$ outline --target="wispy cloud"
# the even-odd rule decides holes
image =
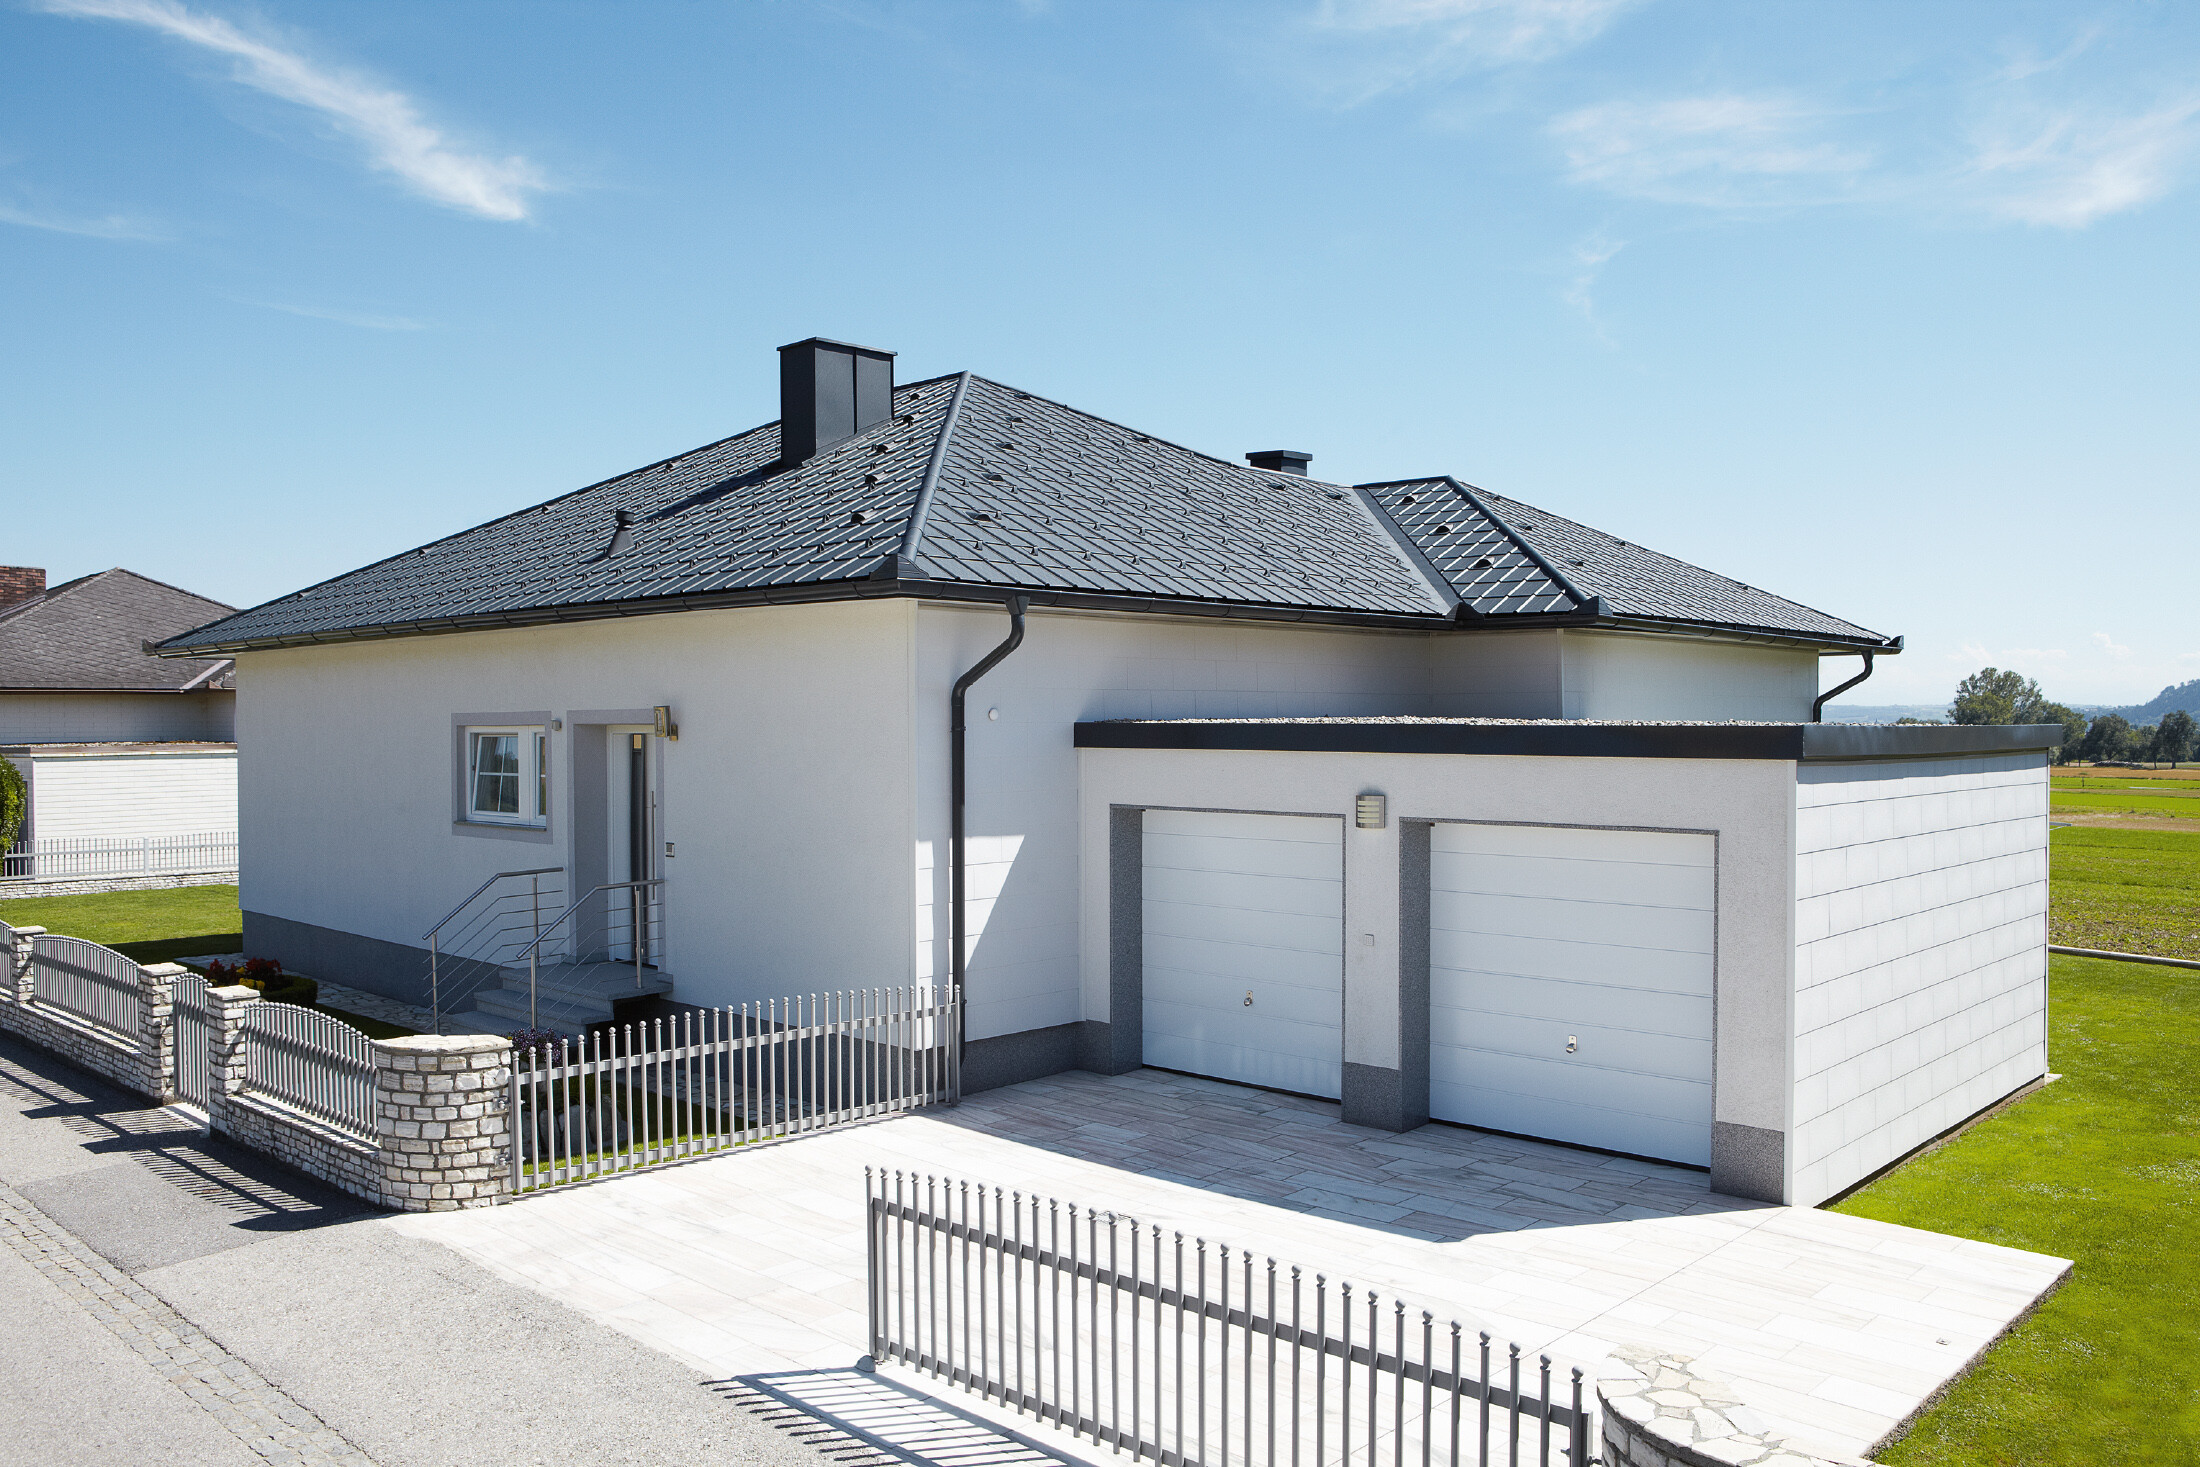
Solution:
[[[487,219],[515,222],[529,217],[531,196],[550,185],[536,165],[518,156],[498,158],[464,150],[425,120],[412,98],[359,76],[316,63],[297,51],[246,32],[222,17],[195,12],[172,0],[38,0],[42,8],[57,15],[111,20],[139,25],[232,60],[236,82],[312,110],[363,145],[372,166],[394,175],[426,199]]]
[[[1625,241],[1613,240],[1599,233],[1577,243],[1572,251],[1573,275],[1560,295],[1565,304],[1579,312],[1601,342],[1607,345],[1615,345],[1596,313],[1593,294],[1595,285],[1604,265],[1625,248]]]
[[[39,207],[0,203],[0,222],[46,231],[100,239],[127,241],[160,241],[167,237],[166,232],[148,220],[119,214],[91,217]]]
[[[2108,633],[2096,631],[2091,638],[2109,658],[2120,660],[2124,660],[2133,656],[2131,647],[2116,643]]]
[[[1820,202],[1847,196],[1873,159],[1869,151],[1822,137],[1829,115],[1789,98],[1726,93],[1649,102],[1615,101],[1565,113],[1549,129],[1562,146],[1568,178],[1630,198],[1727,208]]]
[[[2200,94],[2181,98],[2137,115],[2114,115],[2074,108],[2002,120],[1979,134],[1970,171],[1981,187],[1986,208],[2000,216],[2028,223],[2074,228],[2152,202],[2170,191],[2200,144]]]
[[[1302,27],[1321,47],[1321,86],[1347,106],[1477,71],[1549,60],[1591,41],[1637,0],[1322,0]]]
[[[426,329],[429,323],[404,317],[355,312],[340,309],[240,297],[230,297],[238,304],[276,311],[300,317],[378,331],[416,331]]]

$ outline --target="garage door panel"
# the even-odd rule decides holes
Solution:
[[[1337,955],[1149,933],[1145,947],[1146,974],[1180,971],[1202,973],[1235,983],[1240,993],[1248,982],[1277,983],[1336,992]]]
[[[1342,949],[1339,919],[1295,914],[1262,912],[1151,901],[1144,907],[1150,935],[1243,944],[1255,948],[1327,954],[1334,960]]]
[[[1634,1110],[1603,1108],[1568,1099],[1526,1096],[1505,1090],[1434,1084],[1431,1095],[1432,1109],[1448,1113],[1470,1111],[1484,1118],[1474,1123],[1503,1131],[1677,1161],[1689,1165],[1709,1165],[1709,1131],[1698,1122],[1660,1117]]]
[[[1146,976],[1150,1005],[1168,1004],[1202,1010],[1218,1010],[1231,1025],[1273,1018],[1281,1022],[1316,1023],[1335,1029],[1341,1012],[1340,997],[1333,985],[1295,984],[1171,968],[1150,968]],[[1243,1000],[1250,989],[1256,1001],[1248,1006]]]
[[[1708,1161],[1711,1103],[1715,845],[1710,837],[1688,833],[1452,824],[1431,831],[1431,1113],[1439,1118],[1702,1165]]]
[[[1443,893],[1431,897],[1431,930],[1598,943],[1709,954],[1713,944],[1714,922],[1711,912],[1590,902],[1555,896],[1544,898]]]
[[[1522,1059],[1563,1072],[1629,1074],[1708,1084],[1711,1078],[1711,1043],[1698,1037],[1582,1023],[1578,1016],[1571,1019],[1497,1013],[1470,1014],[1447,1008],[1431,1012],[1431,1043],[1457,1053],[1446,1056],[1447,1065],[1460,1068],[1463,1079],[1482,1070],[1482,1057]],[[1570,1037],[1577,1041],[1577,1050],[1569,1055],[1564,1049]]]
[[[1203,840],[1242,840],[1255,845],[1308,844],[1334,851],[1339,848],[1340,822],[1333,817],[1154,809],[1145,812],[1143,826],[1149,837],[1183,836]]]
[[[1715,841],[1711,835],[1688,832],[1587,829],[1581,827],[1443,823],[1432,828],[1431,853],[1480,854],[1575,860],[1611,860],[1711,868],[1715,863]]]
[[[1342,823],[1331,819],[1149,810],[1143,823],[1143,1029],[1146,1063],[1225,1079],[1334,1097],[1342,1087]]]
[[[1636,862],[1509,856],[1475,853],[1431,853],[1431,873],[1437,888],[1451,892],[1496,895],[1539,895],[1562,889],[1577,899],[1710,910],[1715,896],[1715,872],[1709,867]]]
[[[1446,1024],[1471,1024],[1477,1014],[1506,1015],[1579,1025],[1583,1015],[1593,1015],[1603,1027],[1652,1033],[1699,1036],[1709,1033],[1710,997],[1608,983],[1587,984],[1558,981],[1525,982],[1516,974],[1469,973],[1450,974],[1442,1004],[1431,1003],[1431,1037],[1444,1033]]]
[[[1641,948],[1464,933],[1431,932],[1431,968],[1459,972],[1480,972],[1664,990],[1710,996],[1712,989],[1710,966],[1701,952],[1658,951]]]
[[[1296,840],[1267,843],[1248,839],[1148,834],[1144,866],[1149,870],[1180,872],[1232,872],[1337,881],[1337,843],[1333,838],[1326,846]]]
[[[1340,886],[1333,872],[1326,881],[1302,876],[1220,871],[1149,871],[1152,884],[1160,889],[1146,893],[1150,899],[1251,911],[1302,913],[1325,906]]]

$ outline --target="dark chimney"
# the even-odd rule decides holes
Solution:
[[[821,450],[885,422],[892,416],[893,353],[819,338],[812,338],[781,347],[782,461],[789,466],[803,462]]]
[[[1305,477],[1311,461],[1311,454],[1292,450],[1276,449],[1246,453],[1245,458],[1254,468]]]
[[[10,606],[43,595],[46,589],[46,572],[43,568],[0,566],[0,607]]]

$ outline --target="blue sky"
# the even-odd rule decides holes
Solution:
[[[968,368],[1218,454],[1297,446],[1324,476],[1360,481],[1443,470],[1910,640],[1856,701],[1934,701],[1982,662],[2021,667],[2069,702],[2130,702],[2200,673],[2195,511],[2200,9],[2178,4],[1683,4],[1668,0],[1380,0],[658,4],[18,0],[0,10],[1,559],[69,576],[118,563],[243,605],[776,416],[776,345],[816,333],[897,349],[903,380]]]

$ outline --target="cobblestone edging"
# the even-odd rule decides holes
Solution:
[[[325,1463],[374,1467],[370,1458],[307,1408],[274,1386],[243,1360],[229,1353],[169,1306],[54,1223],[14,1189],[0,1183],[0,1240],[140,1357],[153,1372],[168,1381],[267,1462],[314,1467]]]
[[[1608,1467],[1872,1467],[1864,1459],[1823,1457],[1772,1434],[1768,1422],[1747,1407],[1731,1388],[1695,1372],[1693,1358],[1638,1346],[1620,1346],[1611,1353],[1619,1368],[1599,1381],[1598,1395],[1603,1417],[1604,1460]]]

